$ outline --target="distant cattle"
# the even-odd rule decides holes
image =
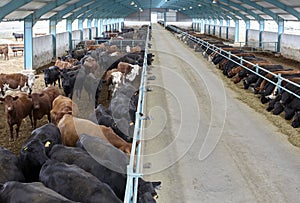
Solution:
[[[9,90],[13,90],[26,91],[30,94],[32,91],[33,86],[35,81],[35,75],[33,74],[27,74],[27,75],[20,73],[15,73],[7,74],[1,73],[0,76],[0,85],[2,96],[4,96],[6,91]]]
[[[17,56],[17,54],[19,51],[23,53],[22,54],[23,56],[24,48],[24,44],[9,44],[10,47],[12,51],[14,56]]]
[[[38,120],[42,119],[44,115],[47,115],[48,117],[49,122],[51,122],[50,113],[50,112],[52,108],[52,103],[53,101],[59,94],[58,88],[53,86],[51,86],[44,89],[38,93],[31,93],[33,94],[29,95],[29,98],[31,98],[33,106],[32,107],[32,111],[34,123],[33,124],[34,128],[36,128],[37,123],[37,119]]]
[[[15,96],[8,95],[4,98],[0,98],[0,101],[3,101],[5,104],[5,113],[8,125],[9,125],[10,131],[10,140],[14,140],[13,131],[13,126],[17,124],[16,131],[16,139],[18,139],[19,135],[19,130],[23,119],[28,116],[30,117],[32,127],[33,127],[32,116],[32,102],[31,100],[26,93],[19,93]]]
[[[4,60],[9,60],[8,51],[8,45],[6,44],[4,45],[0,45],[0,54],[2,55],[3,53],[4,57]]]
[[[19,38],[20,39],[23,41],[24,35],[21,33],[12,33],[12,34],[15,38],[15,39],[17,42]]]
[[[14,181],[9,181],[2,185],[1,184],[0,197],[0,202],[7,203],[19,203],[23,202],[32,203],[66,203],[76,203],[73,201],[69,200],[58,193],[45,186],[42,182],[25,183]]]
[[[103,183],[94,176],[75,165],[71,165],[53,160],[48,160],[41,168],[40,176],[40,180],[44,185],[53,190],[74,201],[83,202],[95,203],[104,202],[121,202],[110,187],[107,184]]]
[[[51,121],[53,123],[56,125],[57,125],[61,118],[66,114],[68,114],[76,116],[79,114],[79,110],[77,104],[75,103],[69,98],[62,95],[60,95],[56,98],[55,98],[52,104],[52,110],[50,111]]]
[[[18,157],[13,153],[7,149],[2,147],[0,147],[0,183],[4,183],[8,181],[25,181],[25,179],[21,169],[21,166]]]
[[[44,80],[46,88],[50,83],[50,85],[54,85],[54,86],[56,85],[56,81],[58,81],[58,85],[60,89],[61,88],[60,77],[60,71],[59,67],[55,66],[51,66],[51,67],[45,69],[44,72]]]

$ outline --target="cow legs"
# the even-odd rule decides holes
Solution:
[[[10,128],[10,136],[9,141],[13,141],[14,140],[13,133],[13,125],[9,124]]]

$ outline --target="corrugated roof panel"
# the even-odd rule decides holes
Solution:
[[[33,1],[29,3],[28,3],[25,5],[19,8],[21,10],[37,10],[41,8],[42,8],[42,7],[47,5],[47,3],[37,2]]]
[[[33,11],[15,11],[6,16],[7,19],[14,20],[19,20],[23,19],[29,15],[33,13]]]
[[[41,16],[41,19],[49,19],[50,18],[58,12],[47,12],[46,14]]]
[[[8,3],[12,1],[10,0],[1,0],[0,3],[0,7],[2,7]]]

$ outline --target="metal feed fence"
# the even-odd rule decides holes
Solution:
[[[181,34],[187,37],[194,42],[202,45],[206,47],[206,51],[209,49],[213,51],[218,50],[220,55],[233,62],[262,78],[273,84],[277,87],[279,93],[282,89],[300,99],[300,95],[296,94],[296,93],[289,90],[282,86],[281,87],[281,82],[284,81],[300,88],[300,85],[285,78],[280,75],[282,74],[274,74],[274,73],[248,61],[243,59],[243,57],[240,57],[233,54],[220,48],[201,39],[195,37],[175,27],[171,26],[168,27],[177,33]],[[259,75],[259,70],[265,71],[266,72],[272,75],[277,78],[277,82],[273,82],[273,81],[260,74]],[[243,65],[243,63],[247,63],[249,64],[253,67],[255,67],[255,71]],[[232,58],[235,58],[239,60],[237,61],[233,60]]]
[[[141,165],[141,139],[143,135],[144,129],[144,117],[141,115],[144,115],[144,104],[146,88],[147,66],[148,43],[149,41],[149,28],[148,26],[147,34],[145,50],[143,66],[140,85],[139,90],[139,96],[137,109],[136,114],[135,126],[134,130],[130,160],[129,164],[127,167],[127,179],[126,190],[125,194],[124,203],[137,203],[138,185],[138,180],[142,175],[140,165]],[[136,143],[140,141],[137,147]]]

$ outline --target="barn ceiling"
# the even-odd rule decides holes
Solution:
[[[171,9],[185,14],[192,18],[211,19],[218,19],[265,20],[300,20],[300,0],[211,0],[128,0],[0,0],[0,21],[8,21],[23,20],[27,18],[31,19],[35,22],[39,20],[54,20],[59,21],[65,19],[73,20],[78,19],[118,18],[123,18],[133,13],[142,12],[146,9],[153,8],[159,8],[167,10]]]

